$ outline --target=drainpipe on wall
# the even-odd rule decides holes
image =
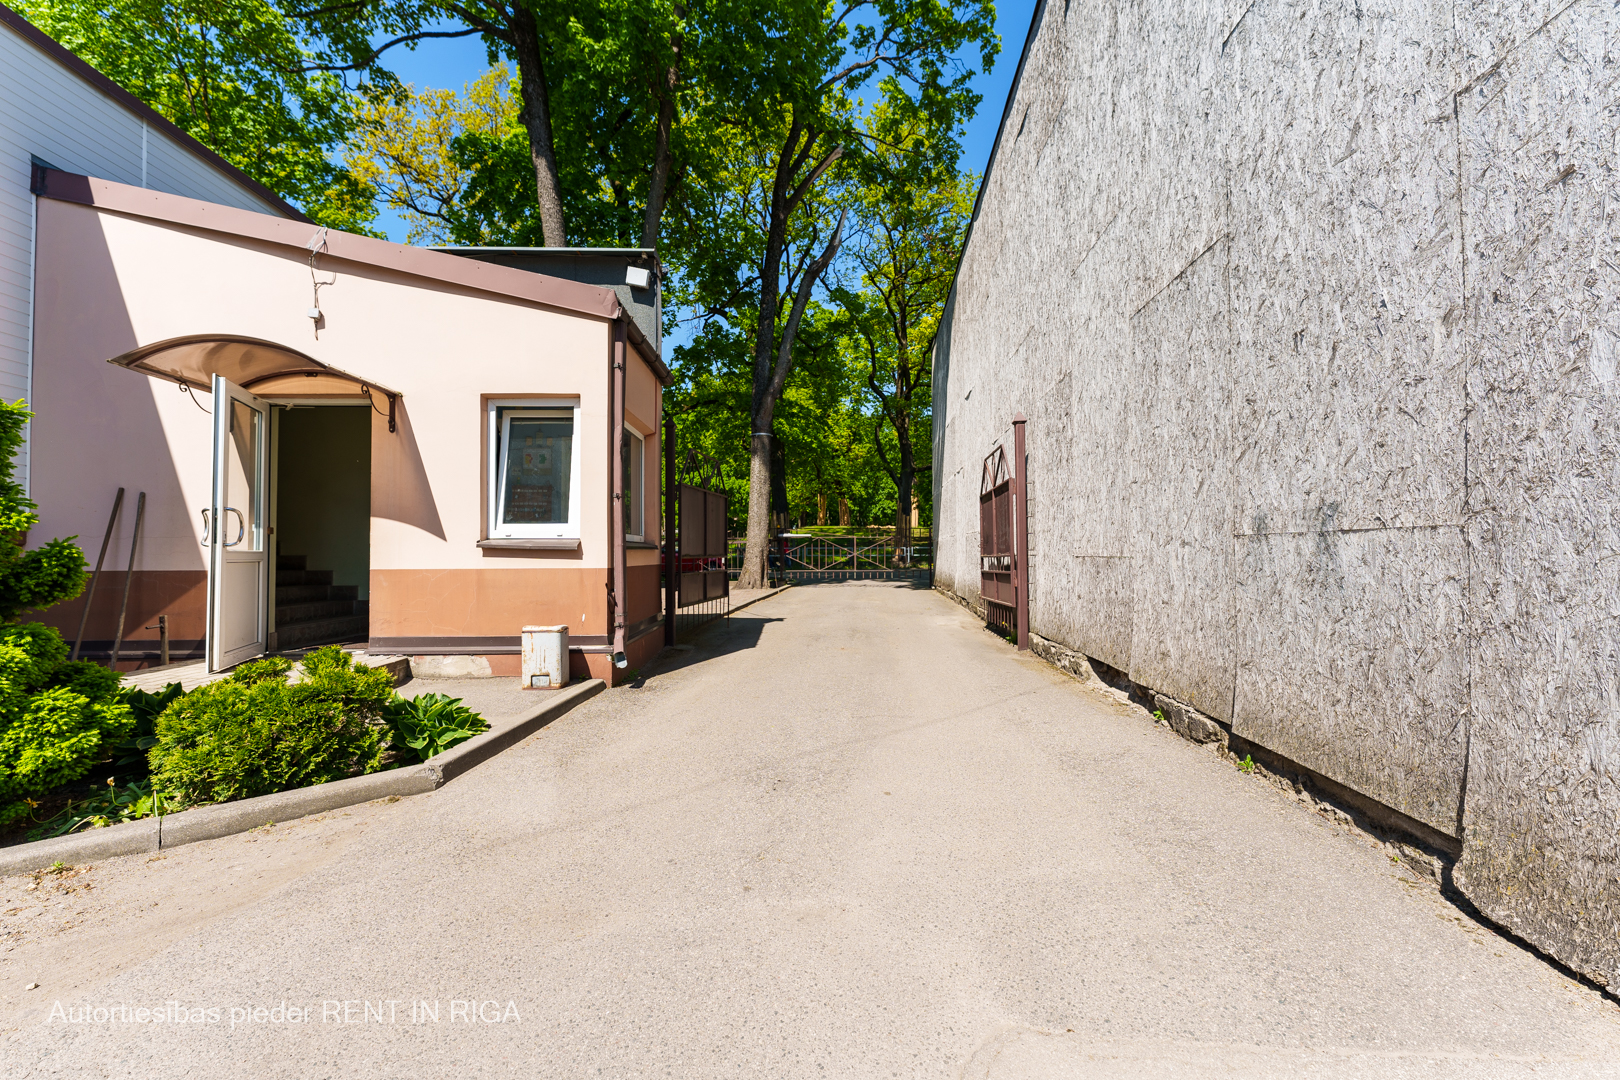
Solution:
[[[626,329],[623,315],[614,323],[611,418],[611,517],[612,561],[610,595],[612,603],[612,658],[615,667],[627,667],[624,608],[627,590],[624,509],[626,494],[623,489],[624,465],[623,461],[626,365]]]

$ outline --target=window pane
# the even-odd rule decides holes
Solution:
[[[642,460],[644,453],[644,442],[639,436],[625,428],[622,434],[622,460],[623,520],[626,534],[632,536],[642,536],[643,501],[642,480]]]
[[[262,437],[262,413],[234,397],[230,402],[230,444],[227,454],[226,498],[228,508],[221,514],[223,542],[238,551],[259,551],[262,546],[262,498],[258,486],[258,466],[259,447]]]
[[[507,420],[501,525],[567,524],[569,510],[573,422],[571,418],[516,416]]]

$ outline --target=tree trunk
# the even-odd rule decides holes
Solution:
[[[514,7],[511,22],[512,46],[519,72],[522,103],[521,118],[529,137],[544,243],[551,247],[564,247],[568,245],[553,137],[542,45],[532,10],[520,4]]]
[[[661,218],[666,202],[668,181],[672,165],[671,137],[676,107],[676,94],[679,84],[684,35],[678,29],[671,37],[672,62],[661,78],[654,155],[641,243],[642,248],[656,248],[661,228]],[[685,17],[685,4],[676,4],[673,11],[677,20]]]
[[[750,479],[745,553],[737,585],[739,589],[765,588],[768,584],[768,557],[771,484],[771,435],[767,432],[757,432],[753,435],[750,457]]]
[[[901,547],[910,547],[911,513],[915,472],[915,459],[909,436],[909,423],[904,430],[897,430],[900,461],[896,479],[897,483],[896,534],[897,558]]]

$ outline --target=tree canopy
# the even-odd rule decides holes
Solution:
[[[346,4],[301,7],[286,0],[17,0],[17,10],[47,33],[211,149],[322,224],[350,231],[366,231],[375,217],[372,191],[332,156],[349,132],[351,101],[345,71],[389,82],[391,76],[379,66],[372,36],[420,32],[430,9],[426,1],[373,6]]]
[[[748,505],[749,566],[762,573],[773,461],[793,517],[865,522],[904,519],[930,462],[928,351],[965,226],[973,178],[958,174],[961,127],[979,103],[971,78],[992,65],[999,48],[991,0],[637,0],[147,0],[19,0],[27,16],[192,134],[324,224],[355,231],[370,227],[378,201],[403,215],[414,243],[657,247],[665,269],[665,330],[684,341],[670,359],[679,381],[669,396],[685,442],[720,458],[739,507]],[[493,66],[458,91],[404,86],[384,67],[392,50],[432,37],[481,35]]]

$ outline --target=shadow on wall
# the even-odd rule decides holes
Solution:
[[[374,414],[372,426],[372,516],[396,521],[417,527],[441,540],[446,538],[441,519],[413,429],[407,400],[402,395],[396,403],[396,433],[389,433],[385,417]]]
[[[170,386],[105,363],[140,344],[96,211],[42,198],[38,203],[33,384],[30,487],[42,518],[29,537],[36,542],[73,535],[93,565],[118,487],[127,489],[86,628],[87,647],[106,649],[114,633],[139,491],[148,493],[125,627],[125,641],[135,653],[156,648],[156,615],[171,614],[171,637],[180,652],[204,635],[201,596],[207,572],[175,463],[177,454],[207,453],[212,420]],[[86,602],[81,596],[31,617],[59,628],[71,641]],[[166,416],[155,395],[166,390],[179,407]]]

